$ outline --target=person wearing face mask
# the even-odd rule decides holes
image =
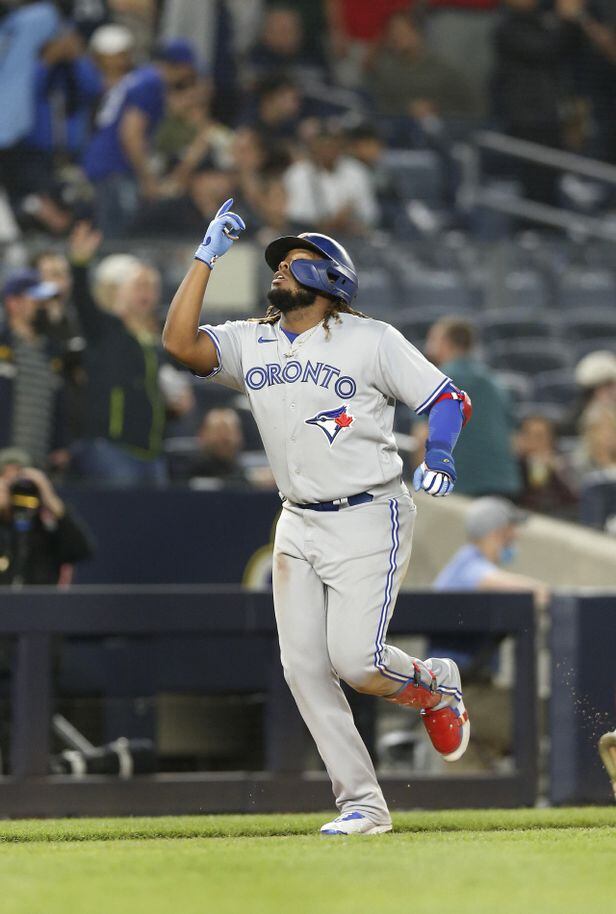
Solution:
[[[468,542],[457,551],[435,579],[433,589],[440,591],[479,590],[533,592],[537,607],[544,608],[549,598],[549,590],[545,582],[503,569],[514,560],[516,553],[516,541],[519,527],[526,519],[526,514],[504,498],[488,496],[476,500],[469,508],[465,520]]]

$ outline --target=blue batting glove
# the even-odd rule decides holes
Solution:
[[[221,206],[216,215],[209,225],[203,240],[201,244],[195,253],[195,258],[205,263],[212,269],[216,260],[224,254],[239,237],[239,233],[246,228],[244,220],[238,215],[229,211],[234,199],[230,198]]]
[[[456,471],[452,455],[447,451],[439,449],[428,449],[424,461],[415,471],[413,478],[413,486],[415,491],[423,490],[436,497],[444,497],[453,491],[456,479]]]

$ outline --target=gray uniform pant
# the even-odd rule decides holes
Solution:
[[[302,716],[313,737],[332,783],[338,809],[345,812],[361,811],[378,824],[390,823],[389,813],[369,755],[356,728],[348,702],[340,686],[340,678],[358,691],[387,697],[397,693],[412,676],[415,659],[385,642],[388,625],[410,558],[416,506],[406,493],[333,512],[316,512],[286,504],[277,525],[274,548],[273,580],[274,602],[284,674]]]

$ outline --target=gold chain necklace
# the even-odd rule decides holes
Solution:
[[[321,321],[308,331],[301,334],[291,343],[291,348],[283,354],[285,358],[290,358],[296,355],[299,350],[311,337],[321,325],[323,321]]]

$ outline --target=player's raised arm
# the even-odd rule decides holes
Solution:
[[[195,254],[195,260],[178,289],[171,303],[163,331],[162,339],[165,350],[176,359],[200,375],[207,375],[218,366],[218,355],[209,334],[199,332],[199,321],[205,293],[214,264],[231,246],[246,226],[241,217],[229,211],[234,200],[229,199],[220,208],[208,228],[201,244]]]

